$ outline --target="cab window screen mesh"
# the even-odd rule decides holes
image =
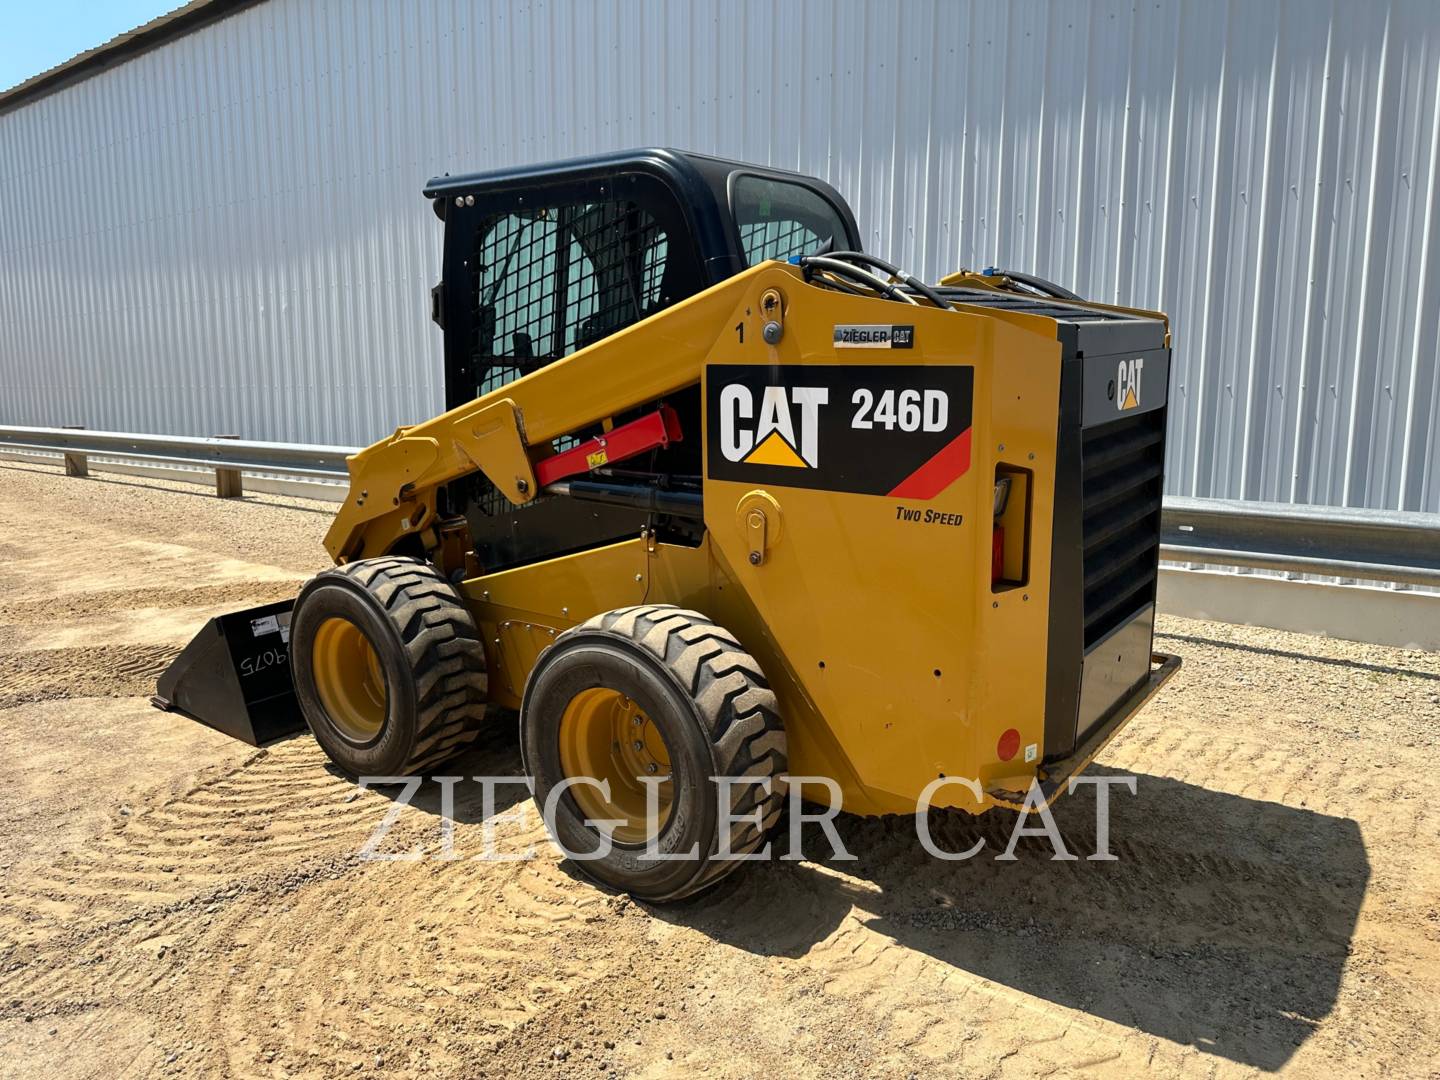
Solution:
[[[773,259],[785,260],[797,255],[813,253],[819,248],[822,239],[798,221],[765,221],[740,226],[740,231],[747,262],[751,265],[763,261]]]
[[[648,211],[628,202],[599,202],[553,207],[531,212],[512,212],[492,218],[480,228],[471,264],[473,281],[472,368],[478,375],[477,393],[483,394],[603,338],[667,306],[671,299],[666,287],[669,246],[666,235]]]
[[[820,194],[801,184],[752,176],[736,177],[732,192],[732,208],[747,263],[751,265],[770,259],[787,259],[798,255],[814,253],[828,239],[843,247],[848,243],[848,233],[836,210]]]

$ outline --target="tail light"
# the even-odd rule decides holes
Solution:
[[[994,522],[992,532],[991,577],[992,587],[1004,577],[1004,527],[1000,522],[1008,503],[1011,483],[1010,477],[998,477],[994,485],[993,507]]]

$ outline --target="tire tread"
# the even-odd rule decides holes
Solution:
[[[651,604],[611,610],[589,619],[576,630],[605,632],[628,640],[658,658],[695,705],[702,726],[711,743],[717,776],[770,778],[768,795],[757,783],[732,788],[731,816],[761,814],[761,824],[750,821],[736,823],[731,829],[731,853],[750,854],[761,846],[780,815],[787,788],[785,775],[788,764],[786,735],[774,693],[759,665],[734,636],[701,613],[671,605]],[[737,861],[711,859],[676,898],[701,890],[742,864]]]
[[[430,564],[409,557],[387,556],[343,564],[322,574],[347,578],[367,591],[381,606],[398,633],[413,673],[416,696],[417,731],[402,775],[416,774],[461,752],[474,741],[482,728],[488,694],[488,676],[483,647],[473,616],[449,582]]]

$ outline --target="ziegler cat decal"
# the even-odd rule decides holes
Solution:
[[[914,325],[839,324],[834,326],[833,343],[836,348],[910,349],[914,347]]]
[[[753,366],[747,365],[711,365],[707,370],[707,473],[711,478],[923,500],[935,497],[969,469],[974,371],[966,366],[878,365]]]

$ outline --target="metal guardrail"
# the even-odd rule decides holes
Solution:
[[[0,449],[63,453],[68,476],[88,475],[88,456],[125,458],[162,464],[196,466],[216,469],[217,495],[235,498],[243,493],[239,476],[244,472],[298,476],[318,480],[347,480],[346,456],[358,452],[358,448],[242,440],[225,436],[206,438],[97,431],[75,428],[52,428],[0,426]]]
[[[1167,560],[1440,587],[1440,514],[1174,497],[1164,500],[1161,557]]]
[[[1238,567],[1440,587],[1440,514],[1432,514],[1174,497],[1163,502],[1161,559],[1192,564]],[[359,448],[94,431],[80,429],[0,426],[0,449],[63,453],[68,475],[86,475],[89,455],[214,468],[219,496],[240,496],[242,472],[288,475],[331,481],[348,479],[345,458]]]

